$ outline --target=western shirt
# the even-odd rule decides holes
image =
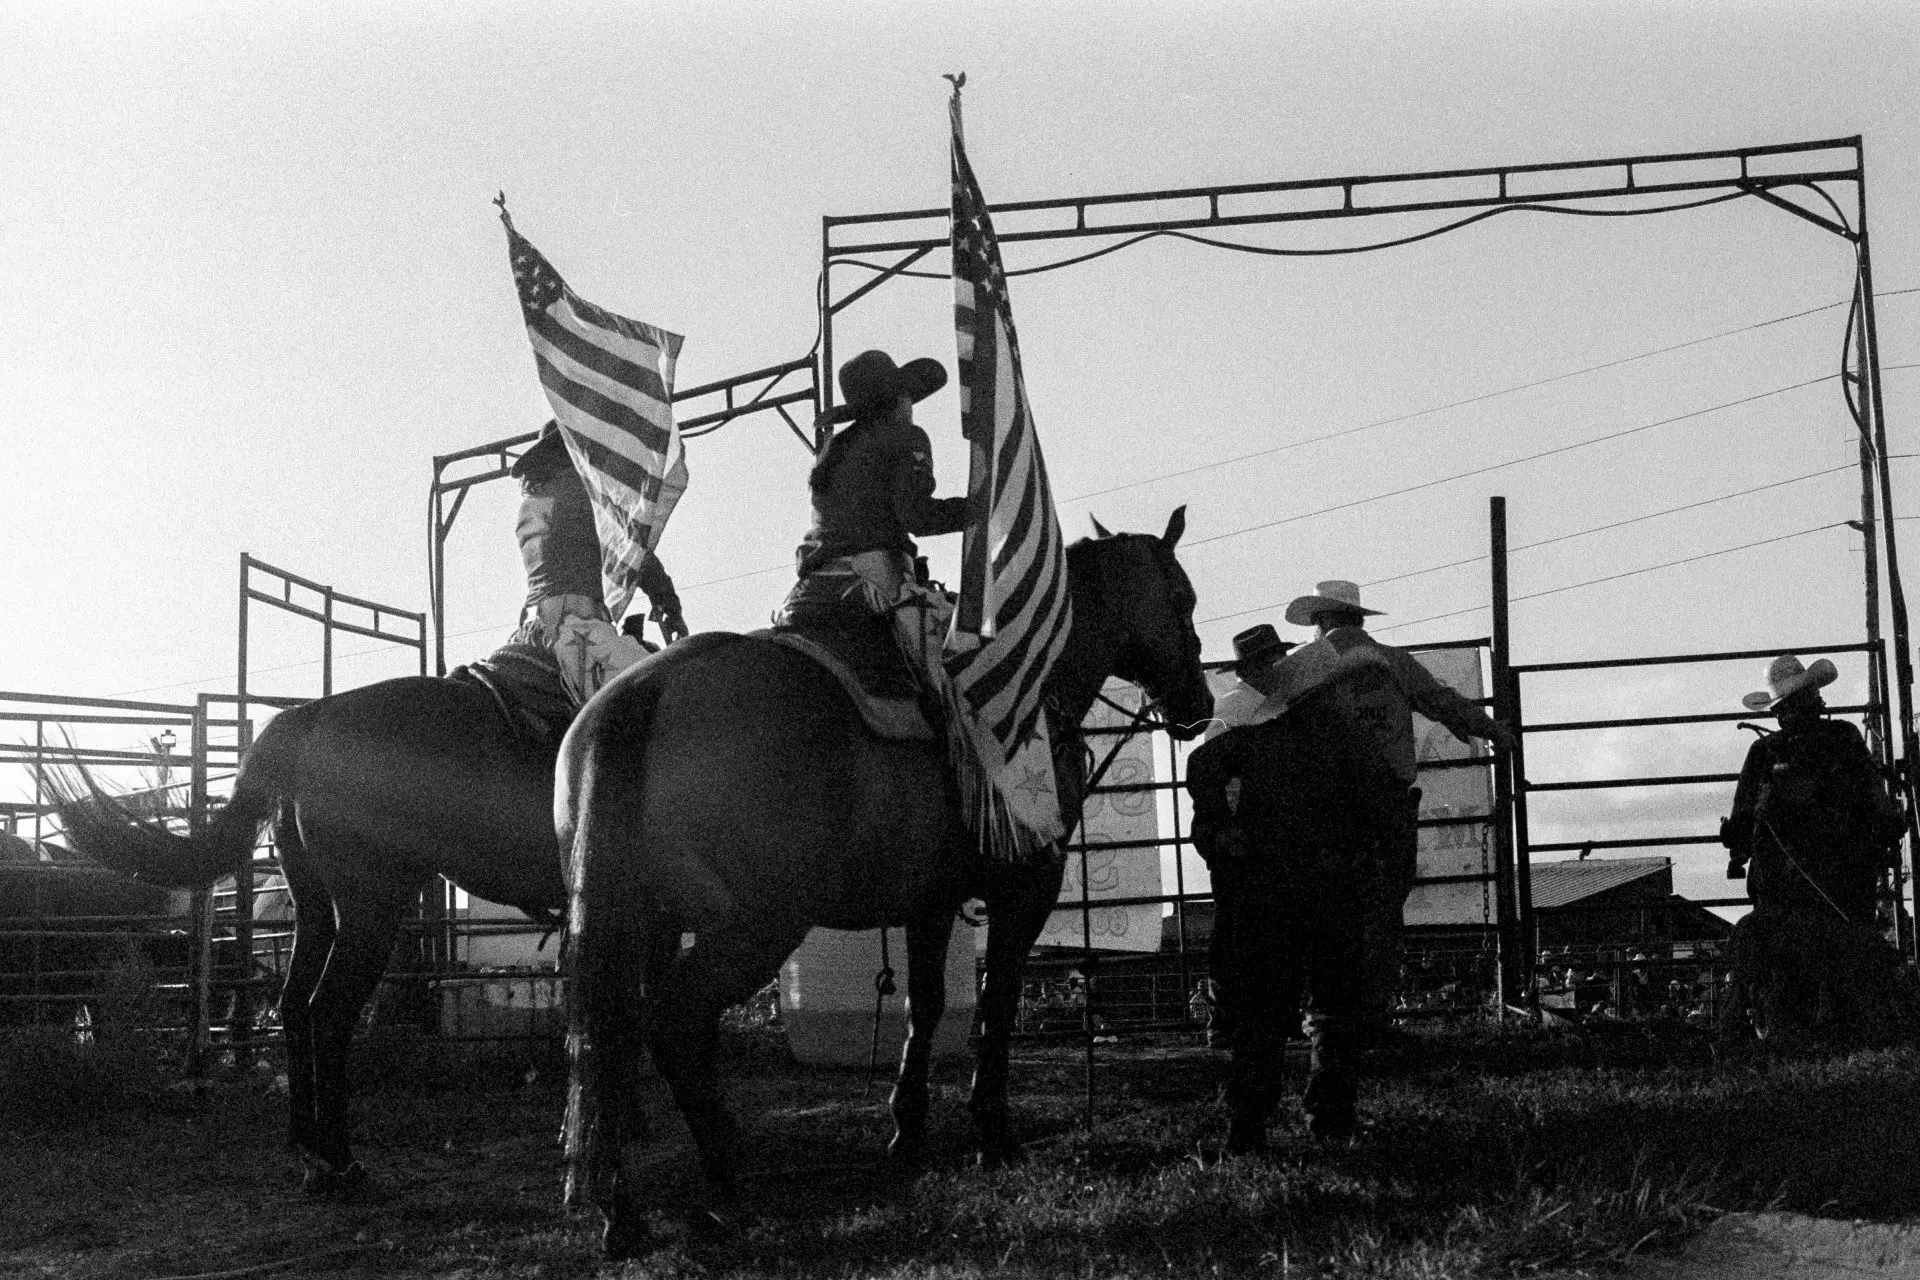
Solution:
[[[962,531],[968,521],[966,498],[935,499],[930,438],[918,425],[874,419],[858,421],[832,439],[808,478],[812,496],[812,524],[798,548],[799,570],[804,574],[833,559],[871,550],[915,554],[914,537]]]

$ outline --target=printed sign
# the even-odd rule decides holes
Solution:
[[[1114,907],[1098,906],[1102,899],[1158,896],[1162,892],[1160,847],[1152,843],[1126,848],[1101,847],[1117,843],[1152,842],[1160,838],[1158,793],[1152,790],[1126,790],[1156,781],[1153,735],[1143,731],[1124,740],[1096,791],[1085,798],[1081,831],[1068,845],[1064,880],[1059,901],[1064,909],[1054,911],[1036,945],[1079,948],[1089,940],[1095,949],[1151,952],[1160,949],[1163,911],[1159,903]],[[1137,686],[1111,680],[1103,692],[1127,711],[1124,715],[1099,702],[1084,722],[1089,729],[1125,726],[1144,698]],[[1088,738],[1097,765],[1114,747],[1116,737],[1099,733]],[[1086,843],[1083,881],[1081,841]],[[1089,903],[1084,926],[1081,904]]]
[[[1493,811],[1491,760],[1485,744],[1477,740],[1462,742],[1448,730],[1416,713],[1413,717],[1422,820],[1471,816],[1490,818]],[[1491,822],[1482,821],[1420,828],[1417,880],[1444,877],[1492,875]],[[1455,883],[1417,883],[1407,899],[1404,918],[1407,925],[1477,925],[1495,922],[1494,888],[1491,880]],[[1441,682],[1470,699],[1483,697],[1478,648],[1419,651],[1413,655]]]

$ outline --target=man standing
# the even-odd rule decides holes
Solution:
[[[1731,816],[1722,822],[1721,838],[1730,851],[1729,878],[1741,878],[1750,864],[1749,892],[1756,906],[1787,906],[1834,912],[1855,924],[1875,928],[1878,893],[1884,872],[1891,864],[1890,849],[1905,826],[1899,806],[1889,797],[1858,729],[1848,722],[1828,718],[1819,690],[1837,679],[1837,668],[1825,658],[1805,667],[1796,655],[1776,657],[1767,671],[1768,690],[1747,694],[1742,703],[1750,710],[1774,712],[1780,729],[1751,744],[1737,784]]]
[[[1204,731],[1207,741],[1250,723],[1273,690],[1275,665],[1294,645],[1279,638],[1272,624],[1260,623],[1233,636],[1235,685],[1217,700],[1215,721]],[[1213,926],[1208,949],[1208,976],[1205,989],[1210,1015],[1206,1040],[1210,1047],[1229,1047],[1232,1034],[1231,1001],[1229,997],[1233,875],[1237,860],[1230,858],[1214,859],[1212,845],[1201,846],[1196,836],[1196,849],[1207,864],[1214,906]],[[1239,780],[1227,780],[1225,800],[1230,812],[1238,806]]]
[[[1380,897],[1368,905],[1369,936],[1366,954],[1368,1005],[1377,1019],[1389,1013],[1402,962],[1405,901],[1417,873],[1419,799],[1412,713],[1416,711],[1442,725],[1462,741],[1474,738],[1493,740],[1504,749],[1512,744],[1507,730],[1458,693],[1440,682],[1407,651],[1380,643],[1365,631],[1365,619],[1380,612],[1361,605],[1358,585],[1349,581],[1328,579],[1290,603],[1284,618],[1289,624],[1315,627],[1317,639],[1290,652],[1277,668],[1271,704],[1284,706],[1326,685],[1342,708],[1367,732],[1380,759],[1400,783],[1393,801],[1386,876]]]
[[[1188,760],[1186,784],[1194,805],[1193,838],[1213,868],[1231,867],[1232,892],[1226,897],[1228,1005],[1233,1027],[1227,1151],[1244,1155],[1264,1148],[1267,1122],[1278,1096],[1282,1055],[1289,1026],[1298,1026],[1303,985],[1310,991],[1311,1072],[1303,1101],[1312,1133],[1322,1138],[1343,1139],[1356,1129],[1356,1040],[1364,997],[1365,906],[1382,892],[1383,855],[1395,818],[1389,802],[1404,789],[1380,760],[1369,735],[1345,711],[1330,685],[1297,696],[1280,715],[1221,734],[1196,750]],[[1228,798],[1237,783],[1237,805]]]
[[[548,421],[537,440],[509,469],[523,486],[516,531],[528,580],[528,594],[514,642],[534,645],[555,655],[566,694],[577,710],[609,677],[647,655],[643,641],[615,628],[604,600],[602,558],[591,501],[554,420]],[[669,643],[688,634],[673,582],[656,555],[648,555],[638,583],[650,602],[650,612]]]

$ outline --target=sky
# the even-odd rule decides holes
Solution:
[[[945,73],[965,71],[969,154],[991,201],[1600,158],[1863,135],[1896,510],[1914,480],[1920,365],[1920,11],[1896,3],[792,3],[32,4],[0,6],[1,391],[11,483],[0,509],[0,689],[179,702],[235,682],[239,554],[401,609],[427,608],[426,501],[434,457],[535,429],[548,415],[517,308],[493,195],[584,298],[684,334],[683,388],[807,354],[815,340],[821,216],[941,207],[949,197]],[[1158,531],[1181,503],[1206,655],[1226,658],[1235,631],[1280,617],[1286,602],[1326,577],[1360,581],[1382,637],[1398,644],[1488,635],[1487,498],[1508,499],[1515,661],[1539,662],[1853,642],[1863,637],[1858,475],[1837,381],[1853,258],[1846,242],[1752,199],[1654,217],[1591,219],[1514,213],[1399,249],[1315,258],[1251,256],[1165,239],[1012,283],[1031,403],[1069,538],[1105,526]],[[689,444],[690,487],[660,545],[696,630],[761,626],[789,583],[810,457],[774,415],[759,414]],[[504,642],[522,599],[510,485],[496,482],[466,502],[448,542],[447,655],[456,664]],[[1765,668],[1751,661],[1529,682],[1529,719],[1734,710]],[[1560,736],[1529,751],[1535,779],[1736,769],[1747,735],[1718,727]],[[836,318],[834,349],[954,358],[949,283],[901,279]],[[1541,816],[1537,840],[1708,823],[1726,795],[1697,790],[1588,799]],[[248,643],[252,688],[302,697],[320,691],[316,628],[255,610]],[[1233,231],[1220,238],[1273,247],[1345,247],[1398,238],[1447,219],[1411,215]],[[952,389],[922,404],[943,494],[965,485]],[[410,671],[412,654],[343,637],[337,685]],[[1717,853],[1677,853],[1683,889],[1719,893]],[[1077,241],[1008,246],[1015,272],[1083,252]],[[951,576],[958,539],[928,541],[936,573]],[[1857,701],[1865,668],[1849,655],[1837,693]]]

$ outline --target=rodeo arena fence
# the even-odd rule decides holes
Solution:
[[[1016,203],[993,208],[1002,243],[1091,238],[1109,244],[1250,225],[1416,211],[1476,211],[1644,200],[1662,194],[1757,198],[1854,244],[1857,275],[1842,388],[1859,429],[1865,634],[1843,645],[1778,644],[1744,651],[1520,664],[1510,650],[1506,500],[1489,503],[1491,635],[1414,649],[1433,673],[1514,730],[1515,750],[1493,755],[1417,718],[1421,790],[1419,874],[1405,911],[1407,958],[1393,1012],[1402,1019],[1487,1015],[1715,1018],[1724,991],[1726,920],[1710,909],[1747,906],[1745,896],[1691,899],[1675,895],[1667,857],[1588,859],[1589,852],[1715,846],[1713,831],[1650,829],[1590,840],[1535,840],[1542,811],[1570,792],[1676,793],[1730,787],[1737,774],[1531,777],[1526,759],[1575,734],[1671,733],[1685,726],[1742,721],[1742,713],[1529,720],[1528,700],[1559,687],[1549,706],[1575,705],[1604,673],[1639,667],[1753,663],[1783,652],[1860,656],[1869,697],[1834,713],[1859,718],[1876,761],[1895,783],[1910,816],[1906,855],[1883,890],[1890,933],[1910,960],[1917,946],[1907,900],[1915,805],[1911,657],[1894,538],[1859,139],[1586,162],[1218,187]],[[534,432],[434,458],[429,507],[429,609],[417,613],[367,600],[241,555],[236,690],[180,704],[0,693],[0,718],[17,730],[0,754],[12,790],[0,803],[0,1023],[58,1023],[82,1037],[107,1006],[174,1040],[192,1071],[216,1055],[274,1043],[273,997],[290,954],[291,908],[270,838],[240,875],[208,892],[165,893],[84,864],[62,847],[48,777],[79,765],[155,819],[198,832],[224,798],[260,717],[298,702],[249,691],[249,611],[263,606],[319,625],[319,697],[334,692],[334,640],[342,633],[415,650],[421,675],[446,673],[446,542],[471,489],[503,478]],[[1031,1036],[1080,1038],[1089,1057],[1106,1037],[1147,1032],[1205,1034],[1212,902],[1187,839],[1182,746],[1144,726],[1138,689],[1115,682],[1086,725],[1098,772],[1070,847],[1061,902],[1029,965],[1021,1028]],[[537,925],[440,882],[427,892],[397,948],[387,984],[427,995],[413,1022],[447,1038],[508,1041],[561,1035],[558,953]],[[674,393],[682,435],[692,439],[753,414],[774,412],[810,451],[824,442],[788,411],[831,407],[835,315],[948,245],[945,208],[823,219],[817,345],[804,357]],[[901,1003],[876,990],[898,937],[816,930],[782,972],[774,999],[801,1060],[866,1064],[891,1058],[902,1033]],[[948,1047],[964,1044],[976,989],[973,947],[950,949]],[[1850,219],[1820,183],[1851,185],[1858,197]],[[834,268],[852,265],[869,277],[836,297]],[[1824,209],[1785,198],[1792,187],[1822,196]],[[1208,667],[1224,690],[1227,662]]]

